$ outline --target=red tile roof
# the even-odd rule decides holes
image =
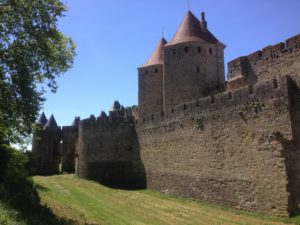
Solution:
[[[201,24],[201,23],[197,18],[192,12],[188,11],[183,20],[174,37],[173,38],[166,46],[169,46],[181,43],[192,42],[212,43],[214,44],[220,42],[207,30],[206,32],[202,31]]]
[[[145,64],[141,65],[140,68],[149,66],[163,64],[163,46],[168,42],[163,38],[161,38],[161,39],[157,45],[155,49],[152,53],[150,57]]]

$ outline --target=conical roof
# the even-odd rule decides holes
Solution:
[[[201,23],[198,19],[192,12],[188,11],[183,20],[181,24],[173,38],[166,46],[174,45],[176,44],[188,42],[195,42],[210,43],[214,43],[214,44],[219,42],[208,30],[204,32],[201,27]]]
[[[55,119],[53,115],[54,114],[52,114],[49,119],[45,127],[48,128],[46,127],[56,128],[57,126],[56,120]]]
[[[40,115],[38,120],[37,123],[40,124],[44,126],[47,122],[48,121],[43,111],[41,115]]]
[[[167,41],[163,38],[161,38],[157,45],[155,49],[152,53],[150,57],[145,64],[141,65],[141,67],[145,67],[154,65],[163,64],[163,46],[166,45]]]
[[[111,111],[119,111],[121,106],[119,102],[118,101],[114,101],[114,102],[110,110]]]
[[[100,117],[104,118],[108,116],[107,115],[104,111],[101,111]]]

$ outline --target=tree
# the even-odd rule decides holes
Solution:
[[[58,19],[64,16],[66,9],[66,5],[59,0],[0,0],[0,142],[18,142],[31,133],[31,126],[35,120],[42,104],[45,100],[44,96],[46,84],[53,93],[57,90],[56,78],[71,68],[75,54],[75,45],[71,38],[64,36],[57,27]]]

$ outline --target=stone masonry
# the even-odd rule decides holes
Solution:
[[[99,117],[92,116],[83,120],[76,118],[72,126],[60,128],[53,121],[49,123],[43,114],[37,124],[42,128],[35,134],[33,149],[36,172],[43,174],[53,174],[58,172],[58,165],[61,160],[63,171],[76,173],[83,178],[94,179],[107,186],[125,188],[148,188],[171,194],[205,201],[240,209],[278,215],[296,215],[300,213],[300,60],[300,35],[290,38],[284,42],[270,46],[247,56],[243,56],[229,62],[227,80],[224,73],[224,45],[209,31],[204,12],[200,20],[189,10],[171,42],[161,39],[148,61],[138,68],[139,90],[139,106],[123,108],[116,100],[107,116],[103,111]]]

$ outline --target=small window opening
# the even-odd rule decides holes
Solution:
[[[151,119],[153,122],[154,118],[154,115],[151,115]]]
[[[209,48],[209,54],[212,54],[212,48]]]
[[[211,103],[214,103],[215,101],[214,95],[212,93],[211,95]]]
[[[176,53],[176,50],[174,48],[173,50],[173,55],[177,54]]]
[[[147,71],[146,69],[145,74],[148,74],[148,70]]]
[[[164,111],[161,111],[161,117],[164,117]]]
[[[158,73],[158,68],[155,68],[155,73]]]
[[[174,108],[172,108],[171,111],[171,113],[174,113]]]
[[[200,69],[198,65],[196,70],[199,74],[200,70]]]
[[[184,53],[187,53],[189,49],[187,48],[189,47],[185,47],[184,51],[186,52]]]
[[[228,99],[232,99],[232,93],[230,92],[228,92]]]
[[[186,111],[187,107],[184,103],[183,108],[184,111],[185,109]]]
[[[273,81],[273,85],[276,90],[278,87],[278,82],[276,78],[274,78]]]
[[[254,92],[253,85],[250,85],[248,86],[249,94],[253,94]]]
[[[198,53],[201,53],[201,47],[198,47]]]

